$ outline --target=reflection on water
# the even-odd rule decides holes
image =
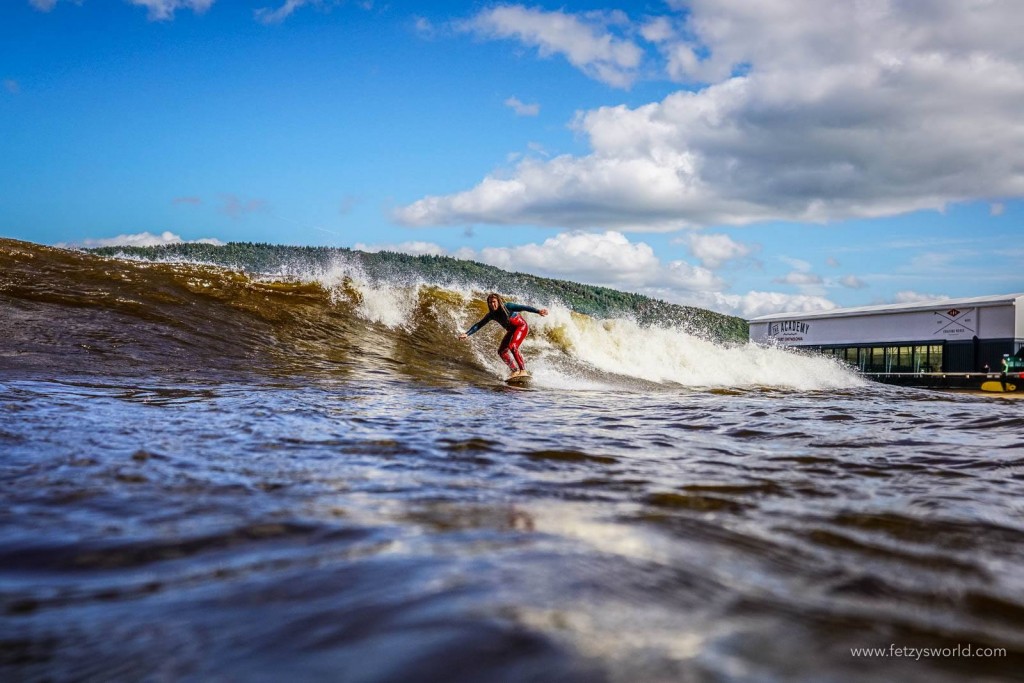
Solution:
[[[779,390],[508,391],[504,386],[447,381],[416,385],[389,371],[373,378],[188,379],[65,375],[61,381],[14,373],[0,380],[0,668],[8,680],[220,679],[225,680],[715,680],[1004,680],[1024,671],[1024,421],[1019,402],[876,387],[798,393]],[[851,647],[999,647],[1006,656],[986,658],[852,657]]]
[[[524,347],[534,379],[531,390],[506,387],[490,330],[458,344],[454,336],[480,316],[479,286],[362,280],[342,263],[335,270],[277,279],[197,265],[127,262],[0,239],[0,680],[174,680],[715,681],[1006,680],[1024,672],[1024,419],[1019,401],[871,387],[836,363],[770,348],[714,344],[687,328],[642,327],[626,319],[592,320],[552,300]],[[854,657],[851,648],[943,647],[1001,648],[999,657]]]

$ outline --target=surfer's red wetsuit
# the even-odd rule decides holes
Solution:
[[[529,332],[529,327],[520,312],[529,312],[547,315],[546,309],[542,311],[532,307],[521,304],[502,302],[498,309],[492,310],[466,332],[466,336],[471,335],[488,323],[494,320],[507,330],[498,351],[499,355],[513,372],[525,371],[525,363],[519,352],[519,347]]]
[[[516,363],[519,370],[525,370],[525,364],[519,351],[519,347],[528,334],[529,329],[525,319],[520,315],[514,315],[508,319],[511,327],[504,336],[498,350],[499,355],[512,371],[517,371]],[[515,359],[515,364],[513,364],[510,353]]]

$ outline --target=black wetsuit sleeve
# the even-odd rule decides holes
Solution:
[[[512,303],[506,303],[506,308],[510,313],[523,312],[528,312],[538,314],[540,313],[540,310],[536,308],[522,304]]]
[[[493,319],[494,315],[494,312],[490,312],[475,324],[466,332],[467,336],[473,334]]]

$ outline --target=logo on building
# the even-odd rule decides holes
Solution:
[[[963,310],[952,308],[943,313],[935,311],[936,334],[949,338],[958,338],[970,336],[976,334],[976,309]]]
[[[780,342],[800,342],[804,340],[810,329],[810,325],[805,322],[792,320],[769,323],[768,328],[768,337]]]

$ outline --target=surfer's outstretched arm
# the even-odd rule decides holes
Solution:
[[[548,315],[548,309],[540,309],[522,304],[512,303],[506,303],[505,306],[510,313],[525,312],[534,313],[543,316]]]
[[[476,332],[490,321],[493,317],[493,313],[489,313],[465,332],[459,335],[459,339],[465,339]]]

